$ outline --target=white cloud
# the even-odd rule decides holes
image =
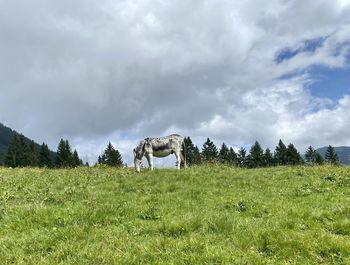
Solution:
[[[279,138],[295,142],[298,146],[348,143],[346,139],[338,135],[350,127],[346,114],[346,96],[342,101],[330,103],[327,99],[314,98],[308,91],[308,84],[314,80],[308,73],[309,66],[318,65],[333,68],[346,68],[349,51],[350,29],[349,23],[350,9],[349,1],[340,0],[332,1],[273,0],[263,5],[255,0],[241,1],[149,1],[71,1],[49,2],[38,0],[29,2],[15,0],[0,2],[0,121],[40,141],[46,141],[55,149],[60,137],[69,138],[84,156],[95,158],[109,139],[115,143],[130,161],[129,149],[141,138],[151,135],[159,135],[174,131],[184,133],[201,142],[207,136],[215,139],[219,145],[223,141],[236,146],[249,144],[257,138],[267,146],[274,145]],[[314,51],[305,50],[280,63],[275,62],[277,54],[285,48],[296,49],[307,41],[323,37],[324,42]],[[334,128],[326,128],[321,134],[321,125],[340,120]]]

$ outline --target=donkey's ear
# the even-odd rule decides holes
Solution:
[[[134,156],[136,156],[136,151],[134,147],[133,152]]]
[[[144,142],[142,147],[142,151],[145,151],[146,142]]]

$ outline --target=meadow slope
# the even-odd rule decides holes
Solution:
[[[281,167],[251,170],[213,166],[201,166],[182,171],[162,169],[135,174],[131,169],[117,169],[101,167],[64,170],[38,169],[12,169],[0,168],[0,264],[321,264],[350,264],[350,169],[343,167]]]

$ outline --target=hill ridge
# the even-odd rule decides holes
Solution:
[[[6,155],[8,146],[14,134],[21,134],[21,133],[18,132],[6,126],[2,123],[0,121],[0,165],[2,165],[4,161],[4,159]],[[24,136],[26,143],[28,143],[33,140],[29,138],[22,134],[23,136]],[[38,151],[40,147],[40,144],[34,141],[36,147]],[[54,151],[50,150],[52,159],[54,157],[56,153]]]

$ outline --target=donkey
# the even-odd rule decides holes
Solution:
[[[143,156],[145,156],[148,162],[150,170],[153,170],[153,157],[165,157],[171,154],[175,154],[177,161],[176,165],[177,169],[181,169],[180,168],[181,163],[185,169],[186,167],[186,148],[184,142],[184,138],[177,134],[173,134],[168,136],[155,138],[146,138],[139,143],[135,149],[133,149],[135,170],[140,173],[140,168]]]

